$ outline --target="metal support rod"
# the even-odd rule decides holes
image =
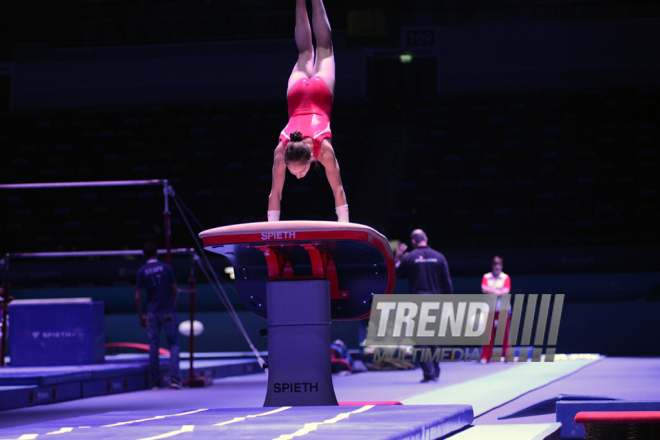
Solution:
[[[17,258],[64,258],[87,257],[104,257],[117,256],[142,255],[143,251],[141,250],[113,250],[109,251],[81,251],[59,252],[47,252],[25,253],[15,253],[7,254],[8,257]],[[192,248],[179,248],[175,249],[170,249],[170,254],[189,254],[195,250]],[[158,255],[167,254],[167,249],[158,249]]]
[[[195,301],[196,291],[194,273],[194,255],[191,255],[191,275],[189,280],[190,298],[190,316],[189,355],[190,364],[189,367],[189,381],[195,377],[194,374],[193,362],[194,362],[194,331],[195,305]]]
[[[9,302],[8,287],[8,283],[3,283],[3,294],[0,300],[2,303],[2,320],[1,325],[2,337],[0,353],[0,366],[5,366],[6,347],[6,343],[8,330],[8,317],[9,311],[8,306]]]
[[[164,221],[165,233],[166,255],[166,260],[167,264],[172,265],[171,250],[171,226],[170,222],[169,199],[169,187],[168,182],[166,179],[163,183],[164,205]]]
[[[0,352],[0,366],[5,366],[6,344],[8,329],[8,317],[9,311],[8,307],[10,300],[8,278],[8,273],[10,258],[9,254],[6,254],[3,275],[3,289],[2,294],[0,297],[0,302],[2,305],[2,332]]]
[[[38,183],[10,184],[0,184],[0,189],[23,189],[46,188],[98,187],[123,186],[150,185],[159,185],[168,181],[161,179],[153,179],[151,180],[137,180],[115,181],[97,181],[75,182]]]

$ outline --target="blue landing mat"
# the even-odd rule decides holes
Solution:
[[[75,381],[83,381],[95,379],[103,379],[121,376],[125,376],[141,374],[146,374],[147,368],[146,364],[100,364],[96,365],[74,366],[40,367],[6,367],[0,370],[0,385],[4,386],[11,385],[29,385],[44,386]]]
[[[148,364],[146,359],[135,360],[131,363],[124,362],[73,366],[31,367],[5,367],[0,370],[0,386],[27,385],[45,386],[68,382],[110,378],[124,376],[147,374]],[[199,360],[194,363],[195,374],[216,377],[223,377],[260,372],[261,370],[256,360],[237,359],[239,360]],[[180,361],[181,374],[184,379],[188,378],[189,368],[189,361]],[[167,371],[169,367],[167,359],[161,358],[161,371]]]
[[[92,380],[92,370],[100,366],[112,368],[112,364],[108,365],[104,364],[102,365],[77,366],[37,367],[5,367],[0,370],[0,385],[4,386],[13,385],[33,385],[40,386],[51,385],[66,382]]]
[[[15,409],[30,406],[30,398],[34,399],[36,386],[0,386],[0,411],[3,410]]]
[[[98,439],[130,438],[143,440],[172,437],[185,433],[185,439],[193,438],[200,439],[224,437],[234,439],[248,439],[257,440],[274,439],[283,440],[302,437],[333,440],[340,438],[345,440],[356,439],[432,439],[444,436],[468,426],[473,420],[472,407],[466,405],[406,406],[375,406],[369,405],[360,407],[302,407],[215,409],[199,409],[170,414],[152,411],[138,412],[111,412],[103,414],[48,422],[2,430],[3,438],[35,438],[44,434],[67,433],[67,438]]]
[[[0,411],[98,396],[135,391],[146,389],[148,365],[146,354],[140,359],[136,359],[132,362],[111,363],[76,366],[32,367],[5,367],[0,370]],[[233,359],[214,360],[207,359],[194,362],[194,375],[216,378],[237,376],[255,373],[261,370],[256,360],[244,359]],[[183,380],[187,379],[189,374],[189,360],[179,362]],[[167,378],[169,366],[168,358],[161,358],[161,370]]]

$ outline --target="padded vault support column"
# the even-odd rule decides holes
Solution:
[[[264,406],[268,407],[283,406],[325,406],[338,405],[334,390],[331,372],[330,325],[331,321],[330,302],[330,283],[326,280],[301,280],[299,281],[275,281],[267,282],[268,345],[268,388]]]

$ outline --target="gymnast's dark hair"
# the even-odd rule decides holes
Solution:
[[[158,250],[157,246],[154,242],[150,241],[144,245],[143,250],[144,258],[149,259],[157,256],[157,252]]]
[[[307,145],[303,140],[303,136],[300,131],[296,131],[290,134],[290,141],[285,148],[284,157],[285,163],[307,163],[312,159],[310,150]]]

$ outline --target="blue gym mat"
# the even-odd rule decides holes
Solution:
[[[78,366],[28,367],[5,367],[0,370],[0,411],[37,405],[62,402],[78,399],[142,390],[147,388],[148,355],[142,355],[129,362],[97,364]],[[194,375],[219,378],[257,373],[262,371],[255,359],[202,359],[194,362]],[[182,380],[189,377],[189,361],[185,360],[180,362]],[[166,376],[169,368],[168,359],[163,357],[161,361],[161,369]]]
[[[113,412],[48,422],[6,429],[2,433],[3,438],[33,439],[46,434],[66,434],[66,438],[95,439],[127,438],[145,440],[175,437],[184,433],[186,439],[191,438],[199,439],[224,437],[234,439],[266,440],[271,439],[284,440],[303,437],[333,440],[394,439],[435,439],[457,431],[469,425],[473,419],[472,407],[466,405],[406,406],[380,406],[367,405],[359,407],[292,407],[270,408],[203,409],[193,409],[169,414],[155,411]]]

